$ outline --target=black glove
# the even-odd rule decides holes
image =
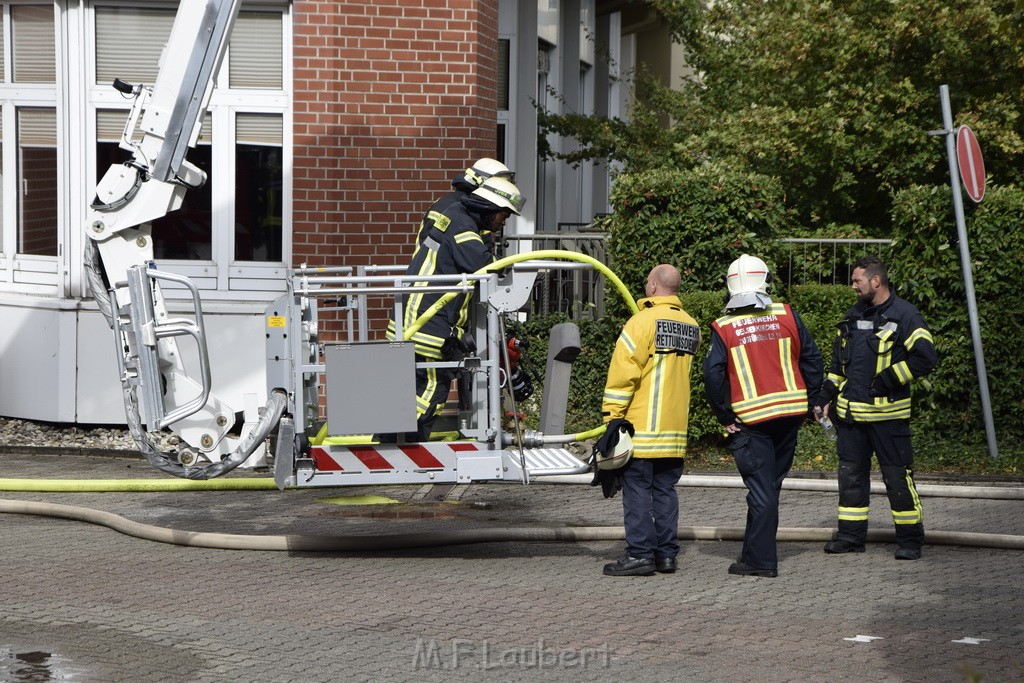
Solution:
[[[888,396],[892,394],[901,386],[891,367],[885,369],[873,378],[870,387],[870,396],[875,397]]]
[[[623,483],[624,467],[613,470],[603,470],[596,467],[596,457],[597,449],[595,445],[594,453],[591,460],[594,470],[594,478],[590,485],[593,486],[601,485],[604,498],[611,498],[615,496],[617,492],[621,490]]]
[[[460,361],[469,356],[475,355],[476,351],[475,339],[471,333],[465,332],[460,336],[455,328],[453,328],[450,335],[444,342],[441,349],[442,358],[447,361]]]
[[[838,386],[831,380],[826,379],[822,384],[819,392],[816,398],[811,402],[813,407],[821,408],[833,402],[839,393]]]

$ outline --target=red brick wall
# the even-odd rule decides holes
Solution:
[[[451,178],[478,157],[496,155],[496,101],[497,3],[477,0],[375,0],[367,2],[296,0],[294,6],[294,167],[293,262],[319,266],[407,263],[418,221],[431,202],[449,189]]]

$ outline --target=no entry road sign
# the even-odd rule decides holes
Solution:
[[[971,200],[977,203],[981,202],[985,193],[985,170],[981,150],[975,135],[970,127],[963,125],[957,129],[956,137],[957,159],[960,175],[967,193]]]

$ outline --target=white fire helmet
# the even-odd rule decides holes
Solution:
[[[517,187],[506,179],[498,177],[490,177],[485,180],[480,187],[473,191],[472,195],[479,197],[502,209],[510,211],[516,215],[519,215],[526,201]]]
[[[727,283],[730,299],[726,305],[726,309],[736,309],[752,306],[762,310],[772,303],[768,295],[771,279],[771,275],[767,266],[763,260],[754,256],[743,254],[729,266],[727,277]]]
[[[514,173],[505,164],[492,158],[485,158],[478,159],[470,168],[466,169],[465,176],[466,181],[479,187],[483,184],[485,180],[491,177],[503,177],[514,183]]]
[[[631,437],[629,432],[624,426],[619,428],[619,438],[616,446],[612,449],[612,453],[605,455],[599,452],[597,454],[597,468],[604,470],[612,470],[617,469],[625,465],[631,457],[633,452],[633,446]]]

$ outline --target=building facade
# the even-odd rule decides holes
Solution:
[[[233,405],[265,400],[263,310],[284,291],[288,266],[398,264],[408,260],[420,215],[472,159],[494,155],[517,171],[517,183],[529,199],[525,212],[508,225],[517,234],[556,230],[561,223],[586,223],[608,209],[608,172],[592,165],[576,169],[537,158],[537,102],[558,110],[623,115],[627,93],[620,78],[652,44],[664,46],[658,58],[671,63],[668,37],[640,3],[563,0],[376,0],[372,3],[322,0],[243,0],[198,145],[187,158],[209,174],[205,187],[187,194],[184,207],[152,223],[157,266],[193,278],[202,290],[215,393]],[[0,213],[0,415],[57,422],[124,423],[113,336],[90,295],[83,272],[84,224],[97,182],[109,166],[128,158],[118,144],[131,103],[110,85],[114,79],[153,84],[178,3],[145,0],[0,0]],[[184,292],[167,291],[171,313],[184,312]]]

